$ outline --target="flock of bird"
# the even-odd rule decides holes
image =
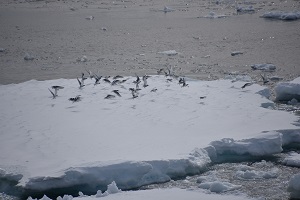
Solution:
[[[101,80],[105,81],[104,82],[109,84],[113,86],[114,85],[119,85],[127,81],[129,79],[123,79],[124,77],[119,75],[112,77],[112,80],[109,80],[110,76],[103,77],[96,74],[88,70],[86,70],[89,75],[90,79],[94,79],[94,86],[99,85]],[[149,75],[145,75],[140,78],[136,73],[135,75],[136,79],[133,82],[133,83],[135,87],[130,87],[129,90],[131,93],[133,99],[137,98],[140,90],[141,90],[140,85],[143,81],[142,87],[145,88],[149,86],[147,80],[147,79],[151,77]],[[157,72],[159,75],[163,73],[167,77],[166,81],[168,82],[172,82],[174,77],[176,79],[180,78],[179,79],[178,84],[182,87],[187,87],[188,85],[186,82],[185,78],[177,76],[172,72],[172,68],[167,68],[167,70],[161,69],[160,68]],[[53,100],[54,99],[58,96],[58,92],[59,90],[65,88],[62,86],[56,86],[58,85],[50,87],[55,91],[53,91],[48,88],[48,89],[52,95]],[[81,77],[77,79],[79,85],[79,89],[83,89],[85,86],[85,81],[88,77],[86,77],[84,73],[81,73]],[[112,90],[113,94],[109,94],[103,99],[111,99],[117,97],[115,96],[121,97],[119,90],[114,89],[116,90]],[[76,102],[80,101],[82,99],[81,95],[77,95],[77,96],[69,98],[69,101]],[[154,88],[150,91],[152,92],[156,92],[158,88]]]
[[[113,86],[115,85],[119,85],[127,81],[129,79],[124,79],[124,77],[119,75],[112,77],[112,80],[109,80],[110,76],[103,77],[96,74],[88,70],[86,70],[89,75],[90,79],[94,79],[94,86],[99,85],[101,80]],[[171,82],[175,79],[178,80],[178,84],[182,87],[187,87],[188,85],[184,77],[179,77],[177,74],[176,76],[172,67],[170,68],[167,67],[167,70],[166,70],[162,68],[156,71],[158,75],[164,74],[167,82]],[[149,86],[147,80],[150,76],[146,75],[142,76],[141,78],[136,74],[135,73],[136,80],[132,81],[135,86],[136,87],[130,87],[129,90],[131,92],[132,98],[133,99],[137,98],[141,89],[140,87],[140,83],[143,82],[142,87],[145,88]],[[53,91],[48,88],[48,89],[52,95],[53,100],[54,99],[58,96],[58,92],[59,90],[65,88],[62,86],[52,86]],[[79,89],[83,89],[85,86],[84,82],[88,77],[85,77],[85,73],[81,73],[81,78],[76,77],[79,85]],[[115,96],[121,97],[120,91],[115,89],[111,91],[114,94],[109,94],[103,99],[111,99],[117,97]],[[76,102],[80,101],[81,99],[81,95],[77,95],[77,96],[69,98],[69,101]],[[269,81],[266,76],[261,74],[261,77],[263,84],[267,84]],[[243,89],[255,83],[256,82],[246,82],[241,88]],[[154,88],[150,91],[155,93],[158,89]],[[200,97],[201,100],[205,97]]]

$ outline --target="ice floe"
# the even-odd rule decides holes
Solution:
[[[263,18],[275,19],[284,20],[296,20],[300,19],[300,11],[293,11],[289,12],[281,11],[269,11],[271,12],[267,12],[262,15]]]
[[[293,123],[298,118],[290,113],[266,109],[260,105],[273,102],[261,95],[268,88],[255,84],[245,89],[240,89],[244,82],[227,80],[201,81],[185,78],[189,87],[181,87],[173,76],[173,82],[166,81],[166,76],[150,76],[147,82],[149,86],[138,91],[138,97],[133,99],[129,89],[135,86],[136,77],[125,77],[126,81],[119,85],[112,85],[104,81],[97,85],[90,79],[85,80],[85,87],[79,89],[77,79],[64,79],[44,81],[32,80],[21,84],[0,85],[0,94],[2,101],[0,116],[1,138],[0,143],[1,173],[0,178],[2,182],[9,177],[14,180],[25,190],[40,193],[58,189],[62,191],[77,190],[89,195],[104,189],[114,181],[121,190],[137,188],[144,185],[169,181],[176,178],[199,173],[215,160],[226,160],[228,155],[241,155],[240,159],[254,156],[263,156],[281,152],[282,146],[295,142],[300,142],[300,131]],[[233,190],[236,186],[230,185],[224,181],[216,180],[210,186],[214,192]],[[65,87],[54,100],[47,89],[54,85]],[[117,88],[123,96],[108,100],[103,98]],[[67,99],[80,94],[82,101],[72,103]],[[9,171],[15,166],[20,166],[24,171]],[[158,89],[155,93],[150,91],[154,88]]]

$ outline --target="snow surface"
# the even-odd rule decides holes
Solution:
[[[288,187],[288,191],[290,192],[290,196],[293,198],[298,199],[300,199],[300,174],[297,174],[295,175],[290,179]]]
[[[109,193],[106,190],[107,196],[99,196],[98,193],[95,195],[89,195],[91,196],[84,195],[74,198],[70,195],[65,195],[62,197],[60,197],[56,200],[95,200],[100,198],[98,197],[105,197],[105,200],[120,200],[118,199],[127,200],[139,200],[141,199],[146,200],[150,200],[154,199],[158,200],[173,199],[183,199],[196,200],[200,199],[213,200],[244,200],[255,199],[246,197],[242,194],[236,195],[223,195],[211,193],[206,193],[200,190],[188,190],[176,188],[170,189],[162,189],[144,190],[125,192],[121,191],[117,193]],[[45,196],[39,200],[51,200],[46,196]],[[33,200],[30,197],[29,200]]]
[[[177,189],[173,188],[171,189],[159,189],[142,191],[126,192],[119,193],[111,195],[110,195],[104,198],[107,200],[120,200],[118,199],[127,200],[150,200],[157,199],[155,200],[177,199],[182,199],[197,200],[201,199],[212,200],[243,200],[252,199],[246,197],[242,195],[222,195],[207,193],[202,192],[202,191],[195,190],[191,190]],[[74,200],[95,200],[95,198],[91,197],[87,197],[83,198],[74,198]]]
[[[289,12],[279,11],[269,11],[271,12],[267,12],[262,15],[263,18],[277,19],[282,20],[295,20],[300,19],[300,11],[293,11]]]
[[[289,156],[286,157],[283,161],[284,164],[289,166],[300,167],[300,154],[296,152],[291,152],[290,151]]]
[[[294,99],[298,101],[300,101],[300,76],[292,81],[288,82],[279,82],[274,89],[275,90],[276,98],[277,101],[290,101]]]
[[[81,184],[88,187],[94,192],[106,186],[114,181],[120,189],[130,189],[153,183],[164,182],[187,175],[200,173],[213,160],[228,154],[238,155],[261,156],[280,152],[283,146],[296,141],[300,142],[300,128],[292,124],[298,119],[291,113],[263,108],[263,104],[274,104],[262,94],[266,94],[266,88],[256,84],[243,89],[244,82],[227,80],[207,81],[197,81],[190,79],[186,79],[188,87],[182,87],[178,84],[178,80],[169,81],[163,76],[151,76],[148,80],[148,88],[141,87],[137,98],[133,99],[129,88],[136,85],[132,83],[136,77],[125,77],[127,81],[121,85],[111,85],[101,81],[100,85],[95,85],[93,80],[87,79],[83,88],[79,89],[77,79],[64,79],[44,81],[30,81],[18,84],[0,85],[0,95],[2,100],[0,116],[1,138],[0,143],[1,177],[18,181],[20,186],[30,190],[44,191],[49,189],[70,187]],[[55,85],[59,85],[65,88],[58,91],[58,96],[54,100],[48,89]],[[103,99],[115,89],[118,89],[122,97],[116,97],[112,99]],[[73,103],[67,99],[80,94],[83,100]],[[152,88],[157,88],[157,92],[151,92]]]

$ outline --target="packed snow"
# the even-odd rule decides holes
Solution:
[[[296,20],[300,19],[300,11],[293,11],[289,12],[279,11],[269,11],[271,12],[267,12],[262,15],[263,18],[275,19],[284,20]]]
[[[290,179],[288,187],[288,190],[290,193],[291,198],[300,199],[300,174],[297,174],[295,175]]]
[[[300,99],[300,76],[292,81],[288,82],[279,82],[276,86],[274,90],[275,90],[276,98],[277,101],[291,101],[292,104],[293,102],[297,104]]]
[[[137,188],[144,185],[166,182],[176,178],[199,173],[209,164],[227,155],[236,155],[247,157],[270,155],[282,151],[282,146],[300,140],[300,128],[292,124],[297,120],[296,116],[290,113],[265,108],[261,105],[274,103],[264,96],[268,89],[257,84],[241,89],[245,82],[227,80],[201,81],[185,78],[185,84],[179,84],[177,79],[163,76],[151,76],[141,88],[134,93],[128,90],[135,87],[136,77],[122,77],[123,83],[113,84],[101,80],[100,84],[89,78],[79,85],[76,79],[64,79],[44,81],[33,80],[18,84],[0,85],[0,93],[2,104],[0,115],[1,139],[0,143],[1,179],[12,179],[26,190],[43,192],[52,189],[65,189],[75,187],[83,193],[94,194],[113,182],[122,190]],[[211,191],[220,192],[233,189],[237,187],[221,181],[215,181],[206,185]],[[51,86],[61,86],[56,95],[50,94]],[[120,97],[112,91],[118,90]],[[116,79],[108,78],[111,82]]]

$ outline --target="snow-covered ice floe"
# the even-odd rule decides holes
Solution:
[[[278,83],[274,89],[275,90],[276,98],[277,101],[290,101],[293,99],[300,101],[300,76],[292,81],[288,82],[282,82]]]
[[[300,199],[300,174],[297,174],[293,176],[290,180],[288,186],[288,190],[290,193],[290,197],[294,199]]]
[[[284,20],[296,20],[300,19],[300,11],[293,11],[289,12],[279,11],[269,11],[271,12],[267,12],[262,15],[263,18],[275,19]]]
[[[0,181],[12,180],[26,191],[44,193],[55,190],[66,191],[78,190],[86,194],[94,194],[99,190],[103,190],[114,181],[121,190],[137,188],[143,185],[165,182],[177,178],[200,173],[215,160],[226,159],[228,155],[239,156],[244,158],[270,155],[281,151],[283,145],[300,141],[300,129],[292,123],[298,118],[291,113],[263,108],[262,104],[273,104],[264,95],[268,89],[257,84],[241,89],[245,82],[227,80],[201,81],[185,78],[187,87],[182,87],[174,77],[172,82],[166,80],[166,76],[150,76],[147,81],[148,87],[143,87],[133,96],[129,89],[135,87],[136,77],[125,77],[122,84],[113,85],[103,81],[95,85],[92,79],[85,80],[84,85],[80,88],[76,79],[64,79],[44,81],[30,81],[18,84],[0,85],[1,106],[0,119],[1,134],[0,147]],[[54,99],[48,89],[53,86],[63,86]],[[104,99],[108,95],[116,94],[112,91],[117,89],[121,96],[115,96],[110,99]],[[78,95],[80,95],[80,101],[68,101]],[[231,185],[224,184],[225,190],[231,190]]]

